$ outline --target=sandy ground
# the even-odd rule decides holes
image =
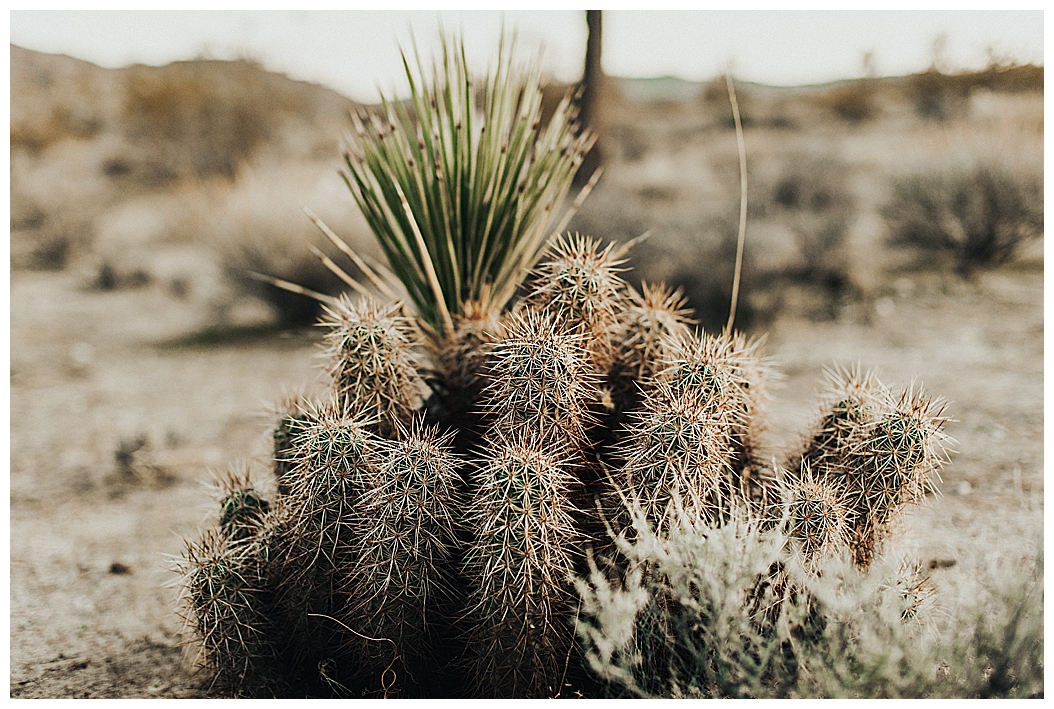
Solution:
[[[11,695],[15,697],[201,697],[203,684],[181,659],[175,564],[186,537],[210,519],[209,469],[252,459],[263,478],[268,448],[266,405],[287,389],[320,383],[313,334],[240,341],[218,346],[172,346],[197,320],[189,305],[157,286],[111,292],[88,291],[76,273],[12,273],[11,457]],[[824,323],[785,318],[770,329],[766,349],[784,375],[783,386],[773,391],[769,441],[778,449],[795,440],[815,417],[815,389],[822,384],[822,367],[833,362],[881,367],[884,382],[899,386],[917,376],[929,390],[950,400],[948,433],[959,441],[938,496],[910,515],[900,545],[923,560],[956,561],[934,573],[939,589],[953,594],[957,579],[995,562],[1029,559],[1042,528],[1043,323],[1041,267],[1018,265],[965,282],[931,275],[902,278],[896,292],[864,317]]]

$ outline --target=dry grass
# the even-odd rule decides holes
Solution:
[[[919,603],[919,581],[892,557],[863,574],[844,559],[827,559],[819,573],[808,572],[786,554],[786,541],[779,530],[766,531],[743,519],[716,529],[677,527],[667,540],[656,538],[645,526],[639,526],[637,540],[618,544],[631,569],[613,582],[594,565],[591,577],[579,581],[584,619],[580,630],[592,669],[609,682],[613,696],[664,697],[842,698],[1039,697],[1043,695],[1043,565],[1040,539],[1026,540],[1040,548],[1031,568],[991,570],[975,579],[974,597],[957,601]],[[773,568],[781,570],[774,580],[766,581]]]

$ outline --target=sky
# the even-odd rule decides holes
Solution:
[[[502,26],[518,30],[520,50],[526,55],[540,50],[544,69],[555,78],[570,82],[580,78],[587,34],[583,10],[491,12],[473,11],[184,11],[14,11],[9,14],[11,43],[40,51],[66,54],[112,68],[134,63],[157,64],[198,57],[258,59],[267,69],[328,86],[358,101],[375,101],[379,90],[388,95],[404,92],[398,47],[410,47],[415,38],[424,56],[431,55],[437,43],[439,23],[464,35],[472,63],[482,70],[492,58]],[[898,75],[924,70],[937,58],[949,69],[983,68],[991,53],[1022,62],[1043,63],[1043,13],[1039,11],[666,11],[606,10],[603,19],[603,68],[607,74],[631,77],[676,76],[691,80],[709,80],[729,66],[739,80],[779,85],[813,84],[863,75],[865,54],[870,52],[875,70],[882,75]]]

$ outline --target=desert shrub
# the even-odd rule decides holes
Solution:
[[[730,105],[726,78],[723,74],[717,76],[705,83],[701,90],[699,97],[703,105],[718,118],[720,125],[725,128],[734,129],[735,125]],[[754,92],[748,87],[741,85],[737,82],[736,94],[739,107],[741,121],[744,128],[756,125],[761,111],[761,102]]]
[[[833,86],[816,97],[816,102],[819,107],[831,112],[848,123],[859,123],[874,118],[877,110],[874,100],[874,82],[866,80],[859,80],[844,83]]]
[[[40,270],[61,270],[67,267],[75,256],[87,250],[95,236],[95,226],[90,216],[77,213],[68,214],[58,213],[42,218],[39,226],[32,231],[33,242],[28,266]]]
[[[1043,200],[1042,177],[1030,174],[1020,174],[988,165],[980,165],[973,168],[910,175],[895,179],[892,184],[892,196],[882,210],[892,245],[915,248],[929,257],[949,261],[964,275],[978,268],[994,266],[1009,261],[1024,244],[1041,236],[1043,231]]]
[[[907,95],[914,104],[917,113],[926,118],[943,120],[962,110],[971,93],[980,89],[996,92],[1016,93],[1025,92],[1042,92],[1044,85],[1044,67],[1034,65],[1018,65],[1011,62],[992,61],[984,70],[970,72],[948,73],[933,68],[910,77],[907,86]]]
[[[928,119],[942,120],[949,117],[954,111],[962,109],[966,98],[957,82],[951,76],[934,69],[914,75],[910,78],[908,92],[918,115]]]
[[[259,298],[270,306],[281,327],[306,327],[314,324],[322,312],[320,303],[316,298],[282,288],[259,276],[297,284],[313,292],[334,296],[346,289],[346,284],[306,247],[304,243],[317,243],[323,252],[337,259],[338,252],[304,214],[299,199],[325,213],[332,212],[334,206],[323,186],[327,166],[311,163],[295,165],[283,164],[280,169],[267,162],[254,163],[245,167],[233,183],[213,182],[200,200],[192,203],[192,216],[184,227],[197,242],[215,252],[226,276],[240,292]],[[329,219],[352,243],[357,242],[362,225],[354,219]],[[334,175],[332,180],[339,189],[339,181]]]
[[[241,60],[233,62],[203,61],[176,62],[162,67],[134,66],[123,71],[122,123],[126,135],[135,148],[132,155],[117,158],[108,166],[111,176],[126,177],[162,183],[186,177],[234,177],[240,165],[252,156],[259,146],[275,136],[278,128],[289,115],[307,110],[312,105],[312,97],[297,85],[269,75],[255,62]]]
[[[772,274],[776,285],[789,282],[815,289],[821,305],[816,312],[832,318],[846,297],[854,292],[855,286],[850,270],[851,258],[847,243],[850,227],[856,216],[856,200],[849,186],[849,171],[842,161],[830,156],[803,156],[789,155],[783,161],[785,166],[775,181],[758,189],[760,199],[766,203],[766,217],[789,229],[793,235],[797,254],[796,262],[788,264],[782,271]]]
[[[753,247],[748,239],[744,273],[750,274],[746,289],[747,314],[757,323],[772,319],[780,311],[787,290],[792,288],[809,292],[810,316],[822,318],[834,317],[845,300],[853,294],[855,286],[851,274],[851,257],[847,243],[850,227],[856,215],[856,200],[850,188],[846,164],[835,157],[789,153],[780,157],[778,170],[773,174],[758,173],[752,183],[748,216],[754,220]],[[714,221],[714,229],[724,240],[720,258],[727,258],[731,252],[736,225],[730,217]],[[720,307],[724,282],[711,287],[710,301]],[[762,253],[768,243],[765,238],[785,240],[777,249]],[[758,225],[767,226],[774,234],[766,237]]]
[[[103,122],[101,118],[69,106],[59,104],[52,106],[45,116],[34,116],[30,119],[16,121],[11,124],[10,144],[12,149],[25,149],[32,153],[38,153],[55,143],[68,139],[85,140],[95,137],[103,128]]]
[[[659,538],[638,517],[635,540],[619,539],[624,571],[616,576],[594,564],[589,577],[577,582],[583,599],[581,633],[590,667],[609,684],[615,696],[674,697],[887,697],[1034,697],[1043,695],[1042,606],[1042,559],[1032,571],[996,581],[989,577],[987,592],[970,603],[949,609],[917,604],[921,578],[892,561],[882,562],[866,573],[844,558],[830,557],[815,571],[807,571],[789,549],[786,527],[769,528],[743,517],[718,528],[677,525],[667,538]]]

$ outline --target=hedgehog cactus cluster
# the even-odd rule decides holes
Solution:
[[[783,468],[765,463],[758,438],[769,368],[758,343],[738,334],[709,334],[693,330],[681,298],[663,287],[633,288],[621,279],[619,252],[588,237],[560,239],[534,273],[516,306],[487,322],[466,318],[448,340],[430,343],[396,305],[344,298],[328,310],[325,357],[332,386],[324,398],[287,401],[274,429],[276,496],[265,501],[244,473],[228,475],[219,526],[189,548],[187,599],[205,659],[223,688],[237,694],[280,694],[297,686],[320,692],[425,695],[450,682],[476,696],[555,696],[574,672],[575,574],[581,574],[586,553],[631,530],[627,504],[635,504],[654,531],[693,521],[712,528],[737,509],[772,519],[786,513],[788,535],[808,563],[844,549],[866,568],[903,508],[922,499],[941,463],[940,413],[917,391],[894,395],[871,375],[833,376],[829,403],[814,431]],[[458,399],[476,391],[472,403],[443,401],[445,392]],[[443,345],[458,355],[431,357]]]
[[[552,218],[591,139],[575,127],[573,106],[565,99],[543,128],[536,74],[516,84],[506,62],[478,94],[464,67],[463,52],[444,54],[445,80],[437,68],[433,89],[410,74],[415,114],[385,103],[386,118],[359,122],[361,145],[346,155],[348,184],[387,254],[395,276],[388,281],[324,228],[375,285],[354,297],[323,298],[327,390],[319,396],[291,396],[275,412],[270,481],[258,486],[244,469],[223,477],[220,522],[189,543],[184,558],[184,616],[201,664],[211,672],[215,691],[237,696],[427,696],[554,697],[589,691],[592,679],[575,644],[579,602],[574,580],[588,573],[591,554],[612,555],[618,535],[631,535],[641,519],[661,537],[675,528],[713,529],[744,513],[783,526],[806,564],[843,551],[866,568],[889,535],[901,509],[925,495],[942,461],[940,411],[917,391],[895,395],[872,377],[853,373],[833,380],[829,400],[813,432],[778,465],[761,438],[769,366],[759,342],[736,332],[707,333],[696,328],[681,293],[659,285],[631,286],[623,277],[628,247],[562,232],[568,218]]]

